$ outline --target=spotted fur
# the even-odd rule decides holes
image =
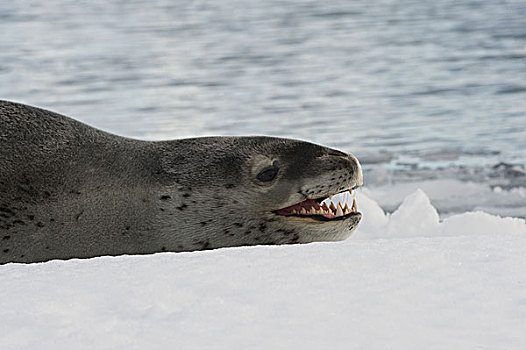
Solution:
[[[12,102],[0,101],[0,263],[15,262],[38,262],[53,259],[84,258],[106,255],[145,254],[166,251],[176,252],[245,245],[302,243],[346,239],[356,227],[361,215],[344,220],[321,222],[300,218],[279,216],[273,212],[304,200],[334,193],[361,184],[363,175],[356,157],[335,150],[303,141],[268,137],[211,137],[152,142],[129,139],[103,132],[72,119],[52,112]],[[263,183],[256,178],[257,173],[278,159],[280,166],[277,178],[269,183]]]

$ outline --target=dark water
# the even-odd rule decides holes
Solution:
[[[143,1],[17,1],[0,2],[0,98],[19,101],[52,109],[112,132],[138,138],[159,139],[206,135],[264,134],[305,139],[353,152],[371,167],[388,167],[405,178],[426,169],[482,169],[491,179],[501,162],[522,167],[526,164],[526,1],[419,1],[405,0],[364,1]],[[526,176],[503,181],[516,186],[524,185]]]

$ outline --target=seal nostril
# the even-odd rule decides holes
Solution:
[[[349,154],[336,150],[332,149],[330,150],[329,150],[327,154],[333,156],[335,156],[347,158],[349,157]]]

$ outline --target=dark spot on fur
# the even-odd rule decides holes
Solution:
[[[15,220],[14,219],[13,224],[25,225],[25,222],[21,220]]]
[[[237,222],[232,224],[235,226],[238,227],[243,227],[243,224]]]
[[[160,199],[162,200],[166,200],[171,199],[171,196],[169,195],[164,195],[160,196]]]
[[[291,243],[297,243],[299,240],[299,235],[296,233],[295,232],[290,242]]]
[[[159,208],[161,209],[159,210],[164,212],[166,210],[163,208]]]
[[[48,246],[46,246],[45,249],[48,250],[51,248]]]
[[[230,189],[234,188],[236,186],[233,184],[229,184],[231,183],[227,184],[226,183],[225,188]]]
[[[47,191],[45,191],[43,192],[44,196],[44,197],[49,198],[51,195],[51,193]]]
[[[249,230],[246,230],[244,234],[247,235],[251,233],[253,231]]]
[[[206,249],[209,248],[210,244],[211,243],[207,240],[208,241],[199,241],[194,244],[197,245],[201,246],[202,249]]]
[[[37,224],[36,222],[36,226],[40,228],[44,227],[44,224],[42,222],[38,222]]]
[[[231,232],[227,229],[224,229],[223,232],[224,234],[228,234]]]
[[[26,193],[32,195],[32,196],[36,194],[38,195],[38,193],[35,193],[34,189],[30,185],[26,184],[20,184],[19,186],[18,184],[18,189],[21,191]]]
[[[166,247],[164,246],[160,249],[164,252],[166,251]]]
[[[10,235],[6,235],[5,237],[4,235],[2,239],[4,240],[8,240],[12,237]]]
[[[1,207],[0,208],[0,212],[3,212],[11,215],[11,216],[16,214],[11,210],[9,208]]]
[[[204,226],[208,223],[205,222],[204,221],[200,222],[201,225]]]
[[[259,226],[259,231],[261,232],[265,232],[265,231],[267,227],[264,223],[261,223]]]
[[[186,207],[187,209],[187,205],[183,203],[181,206],[177,207],[177,209],[181,211],[185,209]]]
[[[182,245],[178,245],[177,248],[180,249],[184,249],[184,246]]]
[[[50,218],[50,222],[55,222],[55,219],[54,218]]]
[[[3,251],[4,253],[8,253],[9,251],[9,249],[4,249]]]
[[[185,193],[182,195],[185,199],[186,198],[190,197],[190,194],[189,193]]]
[[[33,215],[27,215],[28,219],[30,220],[34,220],[35,216]]]
[[[126,226],[125,229],[125,230],[129,231],[130,230],[130,226]]]
[[[283,233],[283,236],[288,236],[294,233],[294,230],[288,230],[282,229],[278,229],[277,232],[279,232]]]

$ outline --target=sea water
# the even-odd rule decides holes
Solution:
[[[397,184],[416,183],[418,188],[433,180],[435,191],[444,179],[458,181],[446,191],[457,196],[454,200],[440,202],[440,198],[431,196],[440,213],[477,209],[482,198],[495,204],[481,207],[502,215],[526,216],[526,3],[522,1],[437,1],[389,0],[367,1],[242,1],[222,0],[190,1],[50,1],[40,2],[16,0],[0,2],[0,97],[51,109],[116,134],[152,140],[211,135],[267,135],[305,139],[354,153],[363,162],[366,184],[374,191],[369,194],[387,208],[396,194]]]

